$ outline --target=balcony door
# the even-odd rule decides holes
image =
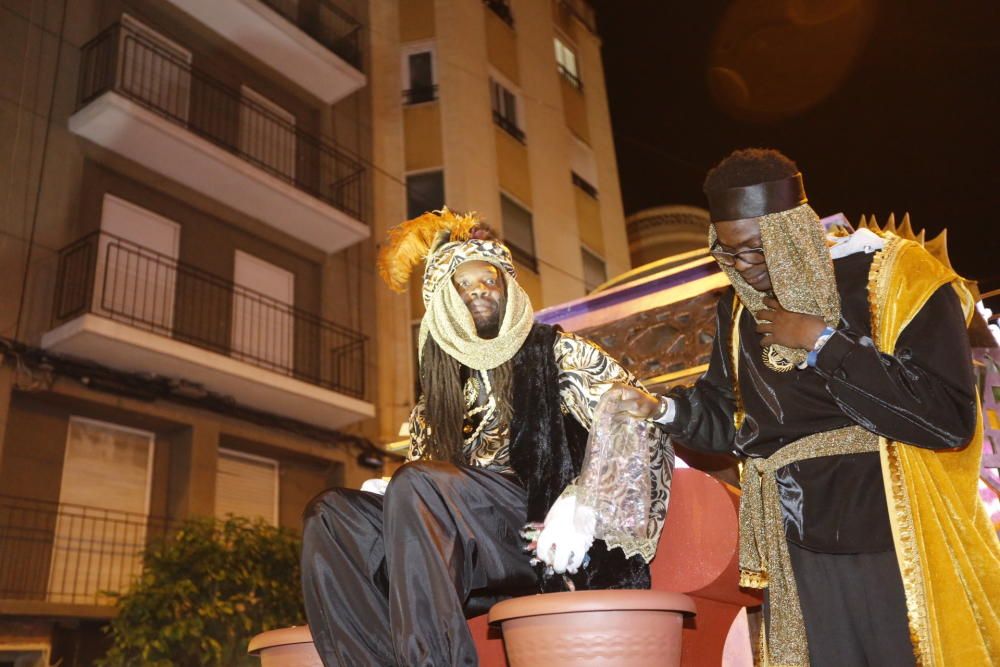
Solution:
[[[296,121],[295,116],[277,104],[247,86],[242,86],[241,91],[239,134],[240,149],[249,159],[271,173],[289,182],[295,182],[296,172]]]
[[[290,376],[293,370],[294,319],[293,315],[294,293],[294,275],[288,271],[247,253],[236,251],[234,271],[233,318],[231,348],[234,357]]]
[[[72,416],[69,423],[60,490],[60,510],[55,523],[47,600],[54,602],[88,604],[109,603],[102,595],[103,591],[122,591],[141,571],[141,553],[146,543],[154,444],[154,434],[117,425]]]
[[[189,117],[191,90],[191,69],[192,55],[190,51],[127,14],[122,15],[119,51],[121,55],[119,69],[119,89],[135,100],[159,113],[186,124]]]
[[[261,519],[272,525],[278,525],[279,475],[279,464],[276,460],[228,449],[220,448],[219,452],[216,479],[215,517],[224,519],[229,515],[254,519]]]
[[[96,311],[113,319],[165,335],[171,335],[173,328],[180,235],[179,224],[125,200],[106,194],[104,198],[101,223],[102,232],[95,292]]]

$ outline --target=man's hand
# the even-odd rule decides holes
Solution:
[[[827,325],[822,318],[812,315],[797,313],[784,309],[774,297],[765,297],[763,301],[767,308],[758,312],[755,316],[761,321],[756,328],[757,332],[764,334],[760,342],[761,347],[765,347],[775,344],[794,349],[811,350]]]
[[[575,574],[582,564],[593,541],[596,523],[596,517],[591,508],[577,505],[575,496],[559,497],[548,512],[542,529],[538,536],[536,550],[536,557],[557,572]]]
[[[626,385],[616,385],[608,390],[608,408],[613,411],[616,417],[631,417],[637,419],[647,419],[660,410],[660,402],[656,397],[640,389]]]

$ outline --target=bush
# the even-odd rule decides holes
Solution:
[[[253,665],[258,661],[245,655],[249,638],[264,630],[304,623],[300,584],[299,539],[292,531],[233,517],[223,521],[196,519],[186,521],[165,540],[145,550],[143,575],[127,592],[118,596],[118,614],[108,627],[113,646],[97,664],[101,667],[144,665],[153,667]]]

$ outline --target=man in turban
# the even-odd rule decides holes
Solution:
[[[476,650],[465,620],[501,598],[530,592],[593,588],[648,588],[648,562],[653,557],[667,507],[673,455],[666,437],[655,428],[643,427],[645,436],[631,439],[646,463],[638,479],[595,477],[577,487],[599,398],[612,384],[639,385],[633,376],[594,344],[535,321],[529,298],[518,283],[510,252],[472,215],[457,215],[446,209],[414,219],[394,229],[379,258],[380,273],[393,289],[406,290],[412,268],[424,261],[422,295],[426,311],[419,331],[421,396],[411,415],[409,458],[383,490],[367,482],[362,491],[333,488],[313,500],[305,512],[302,567],[306,611],[315,642],[325,665],[372,665],[441,666],[477,664]],[[608,511],[626,484],[647,489],[640,516],[626,526],[629,511]],[[534,559],[521,534],[526,527],[536,529]],[[595,494],[609,502],[585,504],[576,500]]]
[[[963,281],[918,242],[864,229],[840,238],[826,236],[820,219],[807,202],[797,165],[776,150],[735,151],[708,174],[704,184],[711,212],[710,250],[734,287],[720,298],[713,352],[707,373],[691,387],[673,390],[658,399],[633,388],[623,389],[620,409],[658,422],[676,441],[696,449],[744,456],[740,513],[741,585],[766,589],[764,660],[771,665],[986,665],[1000,649],[1000,549],[976,492],[982,432],[966,327],[973,301]]]

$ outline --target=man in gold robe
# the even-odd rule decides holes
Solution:
[[[763,655],[767,664],[827,666],[986,665],[1000,653],[1000,548],[975,491],[982,432],[966,328],[973,301],[963,282],[918,243],[864,229],[842,238],[828,238],[807,199],[798,166],[776,150],[736,150],[707,175],[704,186],[711,210],[710,250],[734,287],[719,300],[717,333],[708,372],[692,386],[657,397],[623,387],[620,409],[655,421],[678,442],[700,450],[743,456],[740,551],[741,585],[766,589]]]

